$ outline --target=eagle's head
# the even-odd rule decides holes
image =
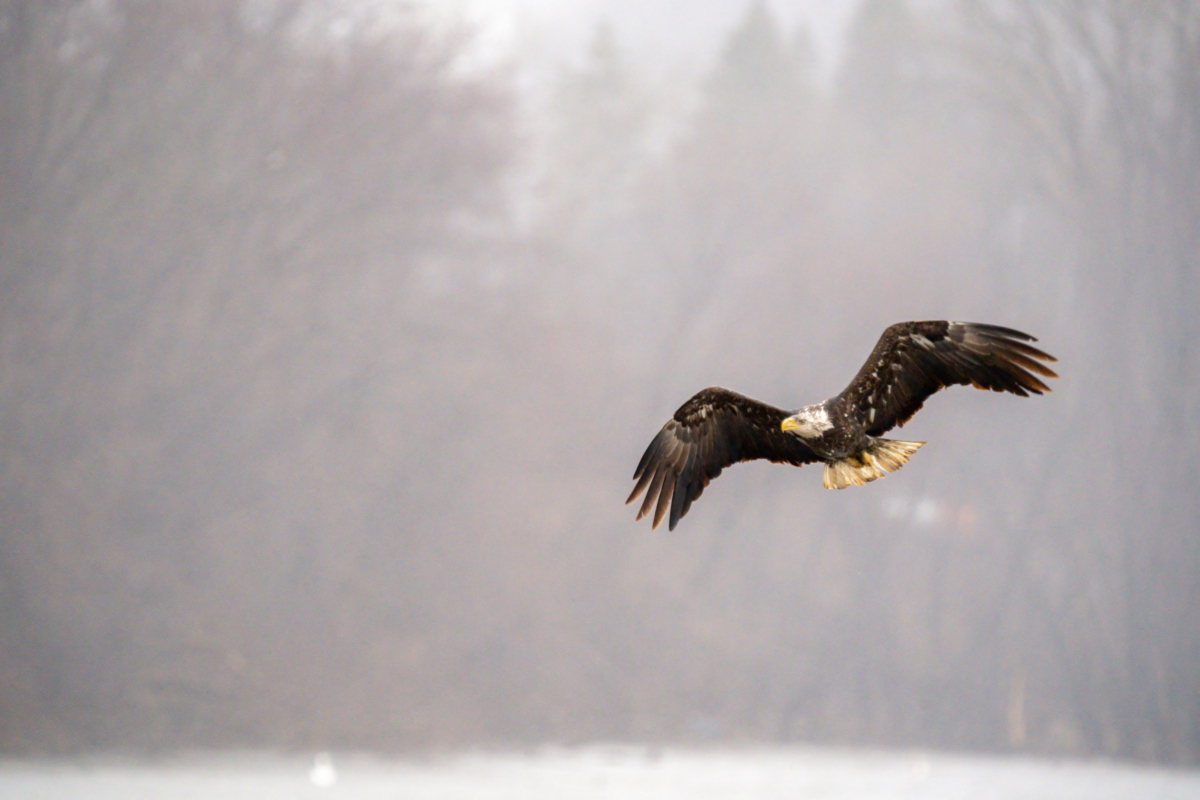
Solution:
[[[830,430],[833,426],[825,407],[825,403],[807,406],[782,421],[781,430],[806,439],[819,438],[826,431]]]

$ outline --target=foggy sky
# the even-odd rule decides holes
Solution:
[[[457,13],[481,27],[485,46],[506,54],[532,46],[532,53],[578,64],[597,23],[611,23],[620,41],[640,64],[657,71],[683,64],[708,66],[727,34],[744,12],[745,4],[723,0],[615,0],[606,3],[599,0],[433,0],[433,5],[445,8],[447,13]],[[832,73],[840,59],[843,34],[860,0],[773,0],[767,4],[788,32],[804,24],[812,34],[824,76]]]

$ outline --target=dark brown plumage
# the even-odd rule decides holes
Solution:
[[[646,492],[636,519],[652,514],[655,529],[666,517],[672,530],[707,486],[727,465],[757,459],[796,465],[825,462],[825,487],[838,488],[866,483],[900,468],[924,442],[900,442],[877,437],[911,419],[930,395],[947,386],[962,385],[1025,396],[1051,391],[1038,377],[1058,377],[1042,363],[1057,360],[1029,344],[1034,337],[1009,328],[973,323],[931,321],[899,323],[886,329],[864,365],[842,394],[791,413],[719,387],[704,389],[681,406],[650,443],[633,474],[637,482],[626,503]]]

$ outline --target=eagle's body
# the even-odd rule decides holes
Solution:
[[[972,323],[932,321],[899,323],[886,329],[863,367],[843,392],[822,402],[788,412],[719,387],[706,388],[684,403],[648,446],[633,476],[637,482],[627,504],[646,491],[637,519],[652,513],[655,529],[668,513],[671,530],[709,483],[728,465],[759,458],[796,465],[823,462],[826,489],[865,484],[902,467],[923,443],[880,439],[883,433],[910,420],[932,393],[951,385],[965,385],[1023,396],[1051,391],[1037,376],[1058,377],[1042,363],[1056,360],[1030,344],[1034,337],[1008,328]]]

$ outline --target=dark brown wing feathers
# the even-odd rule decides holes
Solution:
[[[781,430],[781,424],[788,412],[724,389],[713,387],[702,391],[681,406],[648,446],[633,475],[637,483],[626,502],[631,503],[645,490],[645,496],[636,519],[652,514],[655,529],[666,517],[672,530],[710,482],[727,466],[742,461],[761,459],[797,465],[814,462],[818,459],[801,440]]]
[[[972,385],[978,388],[1027,396],[1051,391],[1039,377],[1058,377],[1041,362],[1055,362],[1054,358],[1029,344],[1037,339],[1020,331],[986,324],[931,321],[901,323],[890,327],[884,332],[863,367],[839,398],[856,408],[869,435],[878,436],[895,426],[904,424],[920,409],[927,398],[940,389],[953,385]]]

